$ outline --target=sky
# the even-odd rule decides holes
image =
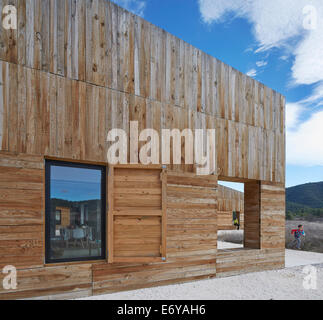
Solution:
[[[261,82],[286,96],[286,163],[286,187],[311,182],[323,181],[323,0],[168,0],[115,0],[114,2],[138,15],[198,48]]]

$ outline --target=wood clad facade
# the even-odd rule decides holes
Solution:
[[[193,280],[237,273],[283,267],[284,260],[285,106],[285,98],[278,93],[161,29],[106,0],[9,0],[0,0],[0,11],[7,3],[17,7],[18,30],[0,30],[0,266],[13,265],[17,268],[17,289],[7,290],[0,288],[0,299],[41,297],[62,298],[83,296]],[[107,165],[107,151],[111,144],[107,143],[107,133],[115,127],[130,132],[130,121],[138,121],[139,132],[146,128],[153,128],[160,133],[162,129],[216,129],[216,158],[212,159],[218,172],[211,176],[197,176],[195,165],[172,165],[144,168],[140,166],[110,167],[107,179],[107,259],[102,261],[45,265],[45,158],[53,159]],[[239,199],[235,205],[243,207],[248,251],[217,251],[217,233],[220,214],[225,207],[217,183],[218,179],[246,182],[244,205]],[[183,161],[185,146],[182,142],[181,158]]]

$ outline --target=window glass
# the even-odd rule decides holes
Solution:
[[[104,186],[105,168],[101,167],[67,163],[53,162],[51,161],[46,163],[46,252],[48,262],[79,260],[90,260],[104,258],[105,244],[104,228],[105,206],[105,188]]]

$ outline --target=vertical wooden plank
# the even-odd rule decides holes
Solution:
[[[34,87],[34,75],[33,77],[34,70],[32,69],[27,68],[26,71],[26,75],[27,81],[30,85],[27,86],[26,95],[26,130],[27,134],[26,139],[26,147],[27,153],[32,153],[32,147],[34,142],[35,134],[34,116],[33,107],[34,103],[33,100],[35,96]]]
[[[169,45],[168,50],[170,50],[169,59],[170,59],[169,64],[170,71],[169,76],[169,103],[175,105],[179,103],[176,100],[176,71],[178,67],[176,64],[176,53],[177,55],[176,48],[176,40],[174,36],[170,35],[169,36]]]
[[[66,91],[65,79],[60,77],[57,77],[57,124],[56,128],[57,134],[57,154],[59,155],[63,155],[64,153],[64,131],[65,127],[64,125],[65,103],[65,89]]]
[[[41,70],[45,71],[49,71],[50,67],[50,37],[49,33],[50,19],[50,0],[42,0],[41,3]]]
[[[239,121],[246,124],[247,122],[247,113],[246,94],[246,86],[247,76],[243,74],[241,74],[240,91],[240,95],[239,100],[240,98],[239,111]]]
[[[236,164],[235,162],[236,170],[236,175],[237,177],[241,177],[243,176],[242,171],[243,158],[242,157],[242,128],[241,124],[237,123],[236,125],[235,134],[235,148]]]
[[[4,82],[6,78],[6,63],[2,61],[0,61],[0,150],[6,150],[7,146],[7,142],[3,142],[7,140],[7,135],[6,130],[7,132],[6,115],[6,107],[7,109],[6,102],[6,95],[5,82]]]
[[[33,65],[32,67],[36,69],[41,70],[42,60],[42,43],[43,39],[42,30],[42,1],[40,0],[34,0],[34,12],[34,50]]]
[[[106,141],[107,137],[106,125],[105,120],[106,122],[106,110],[105,106],[106,102],[106,90],[105,88],[101,88],[99,89],[98,104],[98,121],[97,125],[98,131],[98,141],[97,143],[99,151],[98,154],[98,159],[100,159],[100,161],[106,161],[107,156],[107,151],[108,151],[106,147],[107,145]]]
[[[229,65],[228,72],[228,80],[227,85],[228,85],[226,89],[228,92],[228,120],[233,120],[234,118],[232,117],[234,108],[233,107],[234,100],[232,100],[232,84],[233,72],[233,68],[230,66]]]
[[[114,227],[114,219],[113,215],[114,207],[114,168],[113,166],[109,166],[108,181],[108,209],[109,207],[108,214],[108,261],[109,263],[113,263],[114,251],[114,233],[113,235]]]
[[[100,1],[98,0],[92,0],[92,32],[91,43],[90,47],[92,48],[92,83],[101,85],[104,84],[104,77],[101,76],[102,70],[104,63],[101,59],[105,57],[101,53],[102,50],[100,40],[100,11],[99,13],[100,7],[99,5]]]
[[[160,41],[158,37],[158,28],[152,24],[151,29],[151,44],[150,42],[151,47],[150,52],[151,50],[151,57],[150,78],[151,82],[150,87],[150,93],[149,95],[150,99],[155,100],[157,99],[157,94],[158,74],[158,65],[159,61],[158,42]]]
[[[26,24],[27,20],[26,13],[26,1],[20,0],[18,0],[18,25],[17,46],[17,50],[18,58],[17,60],[19,65],[25,66],[26,60]]]
[[[57,11],[58,7],[57,0],[53,0],[51,1],[50,2],[50,16],[49,35],[50,55],[50,62],[49,69],[51,73],[57,73],[57,43],[58,23],[58,13]]]
[[[203,69],[202,60],[202,51],[198,50],[197,50],[196,54],[196,58],[197,76],[196,91],[197,97],[196,96],[197,104],[197,110],[198,112],[202,112],[203,108],[203,101],[204,97],[202,93],[202,89],[203,85],[202,76],[203,72],[202,67]]]
[[[112,75],[113,77],[112,70],[113,66],[112,65],[112,16],[111,7],[112,3],[108,1],[103,1],[102,7],[101,11],[102,10],[104,14],[103,18],[104,22],[101,29],[101,37],[104,38],[105,62],[105,68],[104,72],[106,76],[105,82],[107,87],[112,88]]]
[[[97,74],[97,78],[95,83],[106,87],[109,81],[108,78],[108,73],[109,67],[107,54],[108,56],[108,33],[109,31],[106,26],[107,21],[106,20],[106,13],[108,6],[108,2],[103,0],[98,1],[98,31],[97,29],[98,37],[98,42],[97,49],[99,53],[98,57],[98,61],[97,68],[98,66]]]
[[[123,76],[123,87],[125,92],[132,93],[134,92],[134,50],[133,52],[134,44],[134,15],[126,11],[125,11],[121,14],[124,16],[122,29],[123,35],[123,47],[122,45],[123,52],[122,54],[124,58],[123,71],[122,70]],[[151,61],[150,56],[150,40],[147,46],[147,50],[149,54],[149,58],[146,63],[149,64],[147,75],[147,84],[149,80],[149,88],[150,86],[150,65]],[[150,89],[147,92],[147,97],[149,97]],[[150,38],[150,32],[149,34],[149,40]]]
[[[49,107],[50,117],[49,138],[49,153],[54,156],[57,156],[57,102],[57,76],[55,75],[50,74],[49,77]]]
[[[141,25],[142,21],[139,17],[135,16],[134,21],[134,89],[135,95],[140,95],[141,88],[140,75],[140,49],[141,29]]]
[[[73,71],[75,71],[73,64],[72,51],[73,44],[75,43],[75,33],[73,33],[74,29],[72,29],[72,25],[75,24],[75,13],[76,7],[72,5],[74,4],[74,0],[67,0],[65,1],[66,5],[65,27],[65,76],[69,78],[73,78]]]
[[[63,149],[63,153],[64,157],[68,158],[72,158],[73,151],[72,149],[73,143],[72,145],[73,129],[73,102],[72,102],[74,98],[72,95],[72,89],[73,81],[71,80],[66,80],[66,78],[64,82],[65,88],[65,96],[64,115],[64,119],[63,123],[64,129],[64,133],[63,140],[64,138]]]
[[[40,73],[33,69],[26,69],[27,73],[27,83],[32,84],[27,87],[27,118],[27,153],[32,154],[40,154],[41,147],[42,127],[41,115],[40,98],[41,95],[40,90]]]
[[[26,134],[27,136],[26,127],[26,97],[27,93],[26,88],[27,82],[26,73],[26,69],[18,64],[18,80],[19,78],[18,85],[18,129],[17,152],[24,153],[26,152]]]
[[[34,70],[34,81],[35,94],[33,110],[34,110],[34,117],[35,131],[36,135],[34,140],[33,153],[36,154],[43,154],[42,151],[42,142],[43,136],[42,132],[43,128],[43,124],[42,120],[43,111],[41,103],[42,94],[41,89],[42,91],[42,77],[43,73],[39,72],[38,70]]]
[[[211,57],[212,61],[212,67],[211,84],[213,88],[212,91],[211,104],[212,102],[212,109],[211,113],[213,116],[217,115],[218,111],[218,107],[217,90],[217,72],[218,62],[216,58]]]
[[[111,88],[116,89],[118,89],[119,64],[120,60],[118,40],[118,27],[119,21],[118,10],[117,6],[112,3],[110,3],[111,18],[111,22],[110,26],[111,30],[111,48],[112,66],[111,64],[112,72],[112,77]],[[138,81],[138,89],[139,91],[139,73],[137,80],[135,77],[135,81]],[[138,45],[137,50],[139,50],[140,42],[139,38],[136,40],[138,41]],[[138,54],[137,61],[137,66],[139,69],[139,56]],[[139,22],[139,16],[134,19],[138,22]],[[136,56],[136,52],[135,50],[135,54]],[[138,93],[139,94],[140,90]]]
[[[166,67],[166,32],[163,30],[159,29],[158,32],[158,40],[159,38],[158,45],[158,57],[159,55],[158,72],[159,76],[158,79],[157,100],[160,101],[165,102],[166,100],[166,81],[165,73]]]
[[[65,46],[66,42],[65,35],[65,29],[67,28],[66,23],[67,7],[66,9],[67,3],[66,1],[61,1],[57,0],[57,73],[60,75],[65,75],[65,69],[66,53]]]
[[[9,67],[9,82],[7,83],[9,86],[8,91],[8,111],[7,109],[8,115],[8,150],[11,152],[17,152],[18,128],[18,68],[16,64],[11,64],[10,62]]]
[[[77,43],[74,43],[74,48],[73,53],[74,60],[73,64],[75,67],[75,78],[81,81],[85,81],[86,75],[86,59],[85,55],[86,41],[86,15],[85,10],[86,12],[85,6],[86,6],[85,2],[81,1],[81,2],[77,1],[75,2],[76,10],[76,16],[74,28],[75,32],[75,38],[77,39]]]
[[[240,97],[241,79],[241,73],[238,71],[236,71],[235,85],[235,89],[234,96],[235,96],[234,107],[235,112],[234,114],[234,118],[236,122],[240,122]]]
[[[40,101],[41,111],[41,116],[42,114],[41,121],[42,126],[41,135],[42,140],[41,143],[41,154],[49,155],[50,139],[50,89],[49,74],[41,72],[41,81],[40,85],[41,95]]]
[[[34,23],[34,8],[35,2],[33,1],[26,1],[26,64],[29,68],[33,68],[34,66],[34,44],[35,40]]]
[[[100,123],[99,119],[101,115],[99,113],[100,107],[99,109],[100,95],[100,91],[101,87],[95,86],[93,92],[93,103],[91,107],[93,115],[93,128],[92,126],[93,134],[93,139],[92,143],[93,147],[93,151],[92,158],[95,159],[100,159],[102,145],[100,145],[99,136],[100,138]],[[106,119],[104,115],[102,115],[102,120]]]
[[[81,136],[80,129],[80,82],[76,81],[72,81],[72,98],[73,96],[72,105],[72,124],[70,124],[72,127],[72,155],[73,159],[80,159],[81,155],[80,134]]]
[[[67,76],[73,79],[80,80],[84,80],[85,66],[85,36],[86,32],[85,27],[85,2],[83,1],[79,2],[75,0],[73,0],[68,3],[69,4],[69,8],[68,12],[69,16],[68,33],[69,37],[69,42],[68,46],[69,50],[68,55],[70,55],[70,63],[71,65]]]
[[[140,28],[140,34],[139,51],[138,49],[139,55],[139,69],[140,89],[140,95],[146,98],[149,96],[150,90],[150,57],[151,59],[150,50],[150,24],[144,20],[140,20],[140,25],[138,20],[138,25]]]
[[[205,91],[204,89],[205,95],[205,110],[204,112],[208,114],[211,114],[212,109],[211,100],[211,91],[212,87],[210,83],[210,72],[212,67],[210,62],[211,60],[209,55],[205,54],[205,71],[204,75],[205,79]]]
[[[219,114],[220,118],[225,119],[225,109],[224,90],[225,82],[224,75],[224,71],[223,62],[220,62],[219,60],[218,76],[217,74],[218,82],[218,90],[219,108]],[[240,103],[239,104],[240,106]]]
[[[190,44],[184,43],[184,50],[185,52],[184,57],[185,61],[184,66],[184,81],[185,85],[184,100],[184,107],[187,109],[191,109],[191,95],[190,88],[191,78],[192,72],[191,74],[190,69],[192,64],[192,60],[191,49]]]
[[[93,105],[93,92],[94,90],[93,85],[87,84],[86,93],[86,114],[85,118],[86,122],[86,128],[85,132],[87,132],[87,134],[85,138],[85,157],[88,159],[92,159],[94,150],[93,151],[92,145],[93,147],[94,124],[93,125],[94,120],[93,109],[92,111]]]
[[[87,159],[86,158],[86,135],[84,134],[86,131],[86,105],[87,101],[86,98],[87,86],[85,82],[79,82],[79,132],[80,138],[79,136],[80,150],[80,158],[83,160]]]
[[[86,4],[86,81],[88,82],[92,82],[93,80],[93,65],[92,58],[93,60],[92,53],[92,38],[93,24],[92,9],[93,1],[87,1]]]
[[[195,111],[197,111],[198,99],[198,52],[199,50],[193,47],[192,46],[191,57],[192,61],[191,70],[191,108]]]
[[[167,237],[167,173],[166,168],[163,168],[161,173],[162,187],[162,236],[161,255],[163,260],[165,259],[166,261],[167,251],[166,253],[167,247],[167,241],[166,243]]]

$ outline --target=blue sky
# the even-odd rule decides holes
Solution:
[[[258,80],[286,96],[287,165],[286,180],[286,187],[309,182],[323,181],[323,0],[315,0],[195,0],[116,0],[115,2],[127,9],[142,16],[147,20],[200,49]]]

